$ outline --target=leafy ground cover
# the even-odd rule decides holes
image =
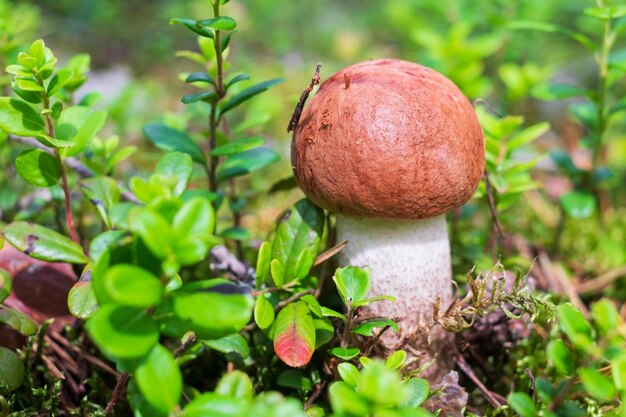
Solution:
[[[0,0],[0,251],[0,416],[70,415],[203,416],[626,416],[626,353],[624,316],[626,248],[624,98],[626,6],[616,1],[486,1],[415,2],[407,0],[337,4],[326,0],[299,7],[295,2],[203,1],[188,7],[161,2],[144,12],[156,17],[145,26],[132,24],[139,2],[94,2],[88,11],[71,1],[56,5]],[[403,343],[394,348],[380,342],[398,329],[398,317],[368,317],[370,304],[394,302],[393,295],[368,296],[372,278],[369,268],[337,267],[336,256],[347,244],[336,240],[333,216],[301,197],[290,171],[287,127],[303,90],[314,95],[316,63],[322,59],[321,79],[348,63],[370,57],[394,56],[431,66],[453,80],[473,102],[486,139],[486,172],[471,202],[449,214],[455,297],[450,307],[433,302],[434,320],[415,331],[420,343]],[[90,49],[84,35],[101,36],[99,24],[120,30],[116,41],[138,39],[140,54],[123,48],[112,58],[148,74],[135,78],[115,96],[89,89],[90,70],[107,62],[107,55],[93,49],[91,55],[61,48],[63,44]],[[430,376],[441,358],[427,359],[428,335],[434,326],[451,333],[448,353],[454,370],[438,381]],[[73,14],[82,23],[40,38],[52,16],[60,22]],[[157,32],[152,43],[140,34],[148,30]],[[170,25],[154,25],[167,11]]]

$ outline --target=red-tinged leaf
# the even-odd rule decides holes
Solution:
[[[274,349],[276,354],[283,362],[292,367],[298,367],[306,365],[310,360],[315,347],[315,329],[312,317],[308,307],[304,302],[299,301],[294,303],[289,304],[281,310],[276,319],[274,326]]]

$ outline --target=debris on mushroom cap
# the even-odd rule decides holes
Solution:
[[[331,211],[355,217],[390,219],[416,219],[432,217],[449,211],[465,203],[473,194],[484,172],[484,140],[480,125],[472,105],[453,82],[435,71],[417,64],[398,60],[374,60],[350,66],[333,75],[324,82],[305,110],[294,132],[292,147],[292,164],[297,182],[306,195],[316,204]],[[345,75],[351,82],[346,89]]]

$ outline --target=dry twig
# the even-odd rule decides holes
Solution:
[[[290,132],[294,130],[297,126],[303,110],[305,103],[307,100],[315,85],[318,85],[320,82],[320,75],[321,63],[318,63],[316,69],[316,70],[310,84],[302,93],[293,113],[288,125],[287,131]]]

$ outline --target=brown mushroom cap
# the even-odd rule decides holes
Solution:
[[[472,197],[484,171],[484,142],[481,128],[472,105],[453,82],[433,70],[414,63],[397,60],[375,60],[354,65],[339,71],[324,82],[303,113],[293,136],[292,163],[297,182],[307,196],[316,204],[331,211],[355,217],[389,219],[421,219],[445,213],[463,204]]]

